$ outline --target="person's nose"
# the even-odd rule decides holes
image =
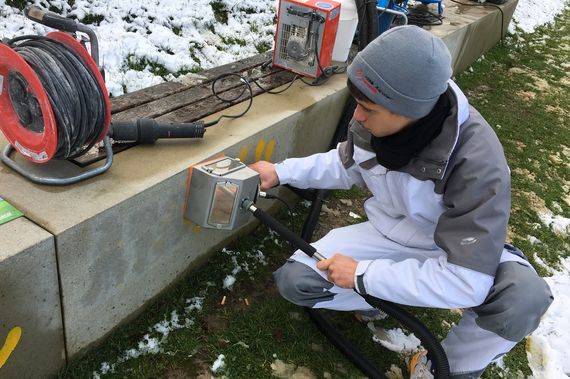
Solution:
[[[353,118],[357,121],[361,123],[365,121],[366,120],[366,116],[364,111],[360,105],[358,103],[353,114]]]

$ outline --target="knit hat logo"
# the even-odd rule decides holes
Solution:
[[[376,95],[380,94],[389,99],[391,99],[387,94],[383,92],[380,88],[371,78],[366,76],[363,71],[362,69],[358,69],[356,74],[356,78],[362,82],[372,93]]]

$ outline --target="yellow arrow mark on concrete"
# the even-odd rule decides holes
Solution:
[[[265,160],[267,161],[271,161],[271,157],[273,153],[274,148],[276,143],[276,140],[275,139],[271,139],[267,144],[265,151]]]
[[[248,146],[243,146],[241,150],[240,149],[239,157],[240,161],[245,162],[246,162],[249,151],[249,150]]]
[[[9,333],[3,346],[0,350],[0,368],[3,366],[10,356],[13,351],[16,347],[20,339],[23,330],[19,327],[14,327]]]
[[[260,139],[256,147],[255,154],[255,162],[260,161],[265,147],[265,141],[262,139]]]

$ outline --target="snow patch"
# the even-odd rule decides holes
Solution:
[[[540,220],[547,226],[551,227],[554,232],[562,235],[566,235],[570,233],[570,218],[566,218],[562,216],[558,215],[554,215],[551,213],[544,213],[539,215]]]
[[[233,285],[236,281],[236,278],[233,276],[231,275],[227,275],[223,282],[223,289],[231,289]]]
[[[373,322],[368,322],[368,328],[373,332],[373,341],[379,343],[387,349],[400,354],[404,354],[408,355],[420,349],[421,341],[412,333],[408,335],[400,328],[387,330],[382,328],[376,328]]]
[[[211,369],[212,372],[215,373],[219,370],[224,368],[225,366],[225,356],[224,354],[220,354],[214,363],[212,364]]]
[[[515,26],[527,33],[533,33],[537,27],[547,24],[552,23],[557,15],[561,14],[569,3],[569,0],[520,0],[518,3],[513,15],[513,19],[508,28],[509,32],[514,33],[515,31]]]
[[[570,339],[570,321],[567,310],[570,303],[570,258],[561,259],[562,270],[549,277],[545,278],[553,293],[554,301],[542,319],[540,325],[527,340],[527,356],[529,364],[535,378],[567,378],[570,374]]]

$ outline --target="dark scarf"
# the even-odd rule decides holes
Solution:
[[[396,133],[385,137],[371,137],[371,146],[375,152],[378,163],[390,170],[396,170],[406,165],[412,158],[429,144],[441,131],[445,119],[449,114],[451,106],[449,90],[441,95],[432,111],[427,115]]]

